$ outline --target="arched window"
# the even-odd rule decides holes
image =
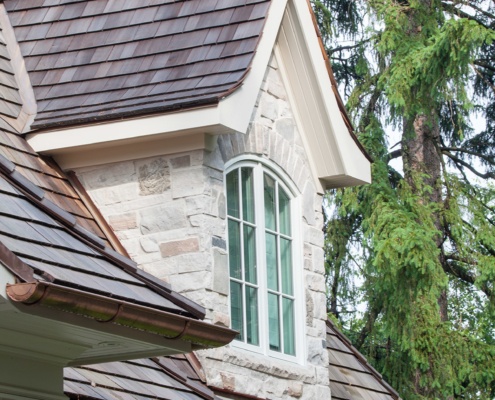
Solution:
[[[226,177],[230,283],[231,327],[240,332],[236,340],[250,347],[256,347],[265,354],[296,356],[296,293],[294,285],[294,230],[292,214],[293,195],[277,174],[259,162],[246,161],[235,164],[228,171]]]

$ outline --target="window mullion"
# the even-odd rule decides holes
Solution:
[[[238,179],[239,206],[239,214],[240,222],[239,227],[240,247],[241,275],[241,285],[242,307],[243,329],[243,341],[247,343],[248,338],[247,331],[247,309],[246,296],[245,273],[245,260],[244,237],[244,217],[243,212],[244,212],[242,204],[243,200],[242,185],[242,179],[241,168],[237,169]]]
[[[266,270],[266,254],[265,231],[264,197],[263,178],[263,169],[259,164],[254,167],[254,182],[255,204],[256,241],[259,251],[256,256],[258,266],[257,271],[258,282],[260,290],[258,290],[259,304],[260,334],[260,341],[261,347],[265,353],[268,346],[267,340],[269,336],[268,323],[268,309],[267,311],[268,298],[266,289],[267,285]]]

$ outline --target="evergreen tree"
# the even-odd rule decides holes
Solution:
[[[328,195],[327,244],[328,306],[331,313],[342,321],[354,343],[384,375],[405,399],[494,399],[495,394],[495,189],[492,184],[495,171],[495,2],[488,0],[313,0],[313,5],[337,80],[341,84],[357,134],[374,160],[372,168],[373,184],[334,192]],[[367,308],[361,317],[352,316],[353,302],[362,298]],[[359,293],[354,286],[356,279],[363,281]]]

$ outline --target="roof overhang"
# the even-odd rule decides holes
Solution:
[[[7,283],[0,309],[0,345],[23,349],[29,354],[29,347],[46,342],[41,348],[66,365],[78,365],[188,352],[199,349],[222,346],[233,340],[237,332],[218,326],[183,316],[81,291],[67,287],[44,282],[30,282],[28,283]]]
[[[249,72],[241,86],[231,94],[213,105],[158,115],[49,130],[36,131],[28,135],[28,141],[36,151],[54,156],[64,169],[84,166],[87,161],[79,154],[91,152],[91,163],[116,162],[135,157],[135,146],[138,141],[144,146],[141,156],[151,156],[165,146],[157,146],[157,142],[171,139],[180,140],[206,134],[213,135],[247,131],[269,61],[274,51],[283,65],[282,72],[296,116],[317,185],[320,191],[327,188],[357,185],[370,182],[371,178],[369,159],[358,145],[346,126],[333,91],[328,71],[314,24],[309,3],[301,0],[272,0],[264,30]],[[105,150],[111,145],[113,156]],[[206,139],[199,139],[204,142],[203,148],[207,148]],[[99,151],[103,156],[94,158]],[[197,143],[191,149],[199,148]],[[104,160],[105,156],[113,159]],[[121,149],[114,153],[115,148]]]
[[[300,129],[313,173],[319,180],[320,189],[334,188],[364,184],[371,182],[371,173],[370,162],[367,155],[358,144],[356,139],[347,127],[332,87],[331,81],[326,63],[326,56],[322,50],[321,42],[314,25],[309,2],[292,0],[288,3],[274,50],[297,122]]]

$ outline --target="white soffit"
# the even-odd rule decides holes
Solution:
[[[371,181],[370,163],[349,133],[339,109],[331,84],[307,1],[291,0],[286,10],[274,50],[295,115],[310,161],[313,172],[320,180],[324,188],[333,188],[363,184]]]
[[[35,151],[50,154],[62,154],[67,150],[84,147],[93,149],[100,144],[120,141],[124,142],[139,138],[166,136],[179,133],[186,134],[202,132],[210,135],[237,132],[246,133],[272,51],[288,0],[272,0],[262,36],[248,74],[242,85],[230,95],[220,101],[218,105],[195,109],[144,117],[75,127],[56,129],[32,133],[27,136],[28,141]]]

